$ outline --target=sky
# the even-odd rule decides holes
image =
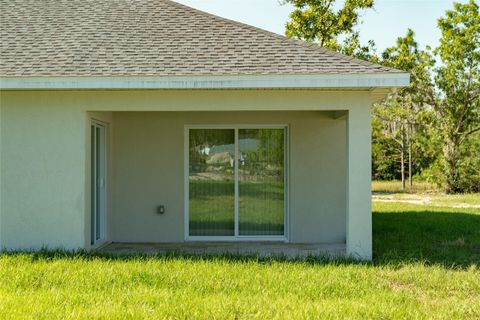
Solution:
[[[428,45],[435,47],[441,35],[437,28],[437,20],[444,15],[445,11],[453,8],[453,1],[449,0],[376,0],[374,9],[367,10],[361,13],[363,22],[359,27],[362,44],[371,39],[375,41],[377,49],[381,52],[386,48],[395,45],[397,37],[405,35],[408,27],[415,31],[417,41],[422,48]],[[174,0],[187,5],[220,16],[248,24],[280,34],[284,34],[285,24],[293,7],[279,4],[279,0]],[[468,0],[460,0],[456,2],[464,3]]]

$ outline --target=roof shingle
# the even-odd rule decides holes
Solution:
[[[257,28],[222,18],[167,0],[0,0],[0,76],[123,76],[222,75],[321,74],[391,73],[399,71],[339,54],[315,45],[291,39]]]

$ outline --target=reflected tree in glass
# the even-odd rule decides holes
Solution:
[[[284,235],[285,195],[284,175],[285,171],[285,129],[239,129],[239,136],[239,235]]]
[[[235,187],[234,174],[235,131],[231,129],[189,129],[189,236],[231,236],[235,235],[234,208],[234,191]]]

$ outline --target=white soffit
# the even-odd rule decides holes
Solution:
[[[150,76],[134,77],[136,76],[113,77],[0,77],[0,89],[5,90],[55,90],[120,89],[308,89],[353,89],[394,88],[409,86],[409,73],[363,74],[333,74],[311,75],[250,75],[228,76],[166,76],[160,77]]]

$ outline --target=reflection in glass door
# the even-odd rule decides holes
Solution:
[[[284,129],[239,129],[239,215],[239,235],[284,235],[285,190],[284,167],[285,156]]]
[[[187,197],[188,237],[195,239],[235,238],[239,239],[251,237],[285,238],[286,187],[285,180],[286,131],[286,127],[240,128],[191,128],[187,130],[188,195]]]
[[[235,184],[234,175],[235,131],[231,129],[190,129],[189,135],[189,236],[235,236],[235,225],[234,218],[235,214],[234,205]]]

